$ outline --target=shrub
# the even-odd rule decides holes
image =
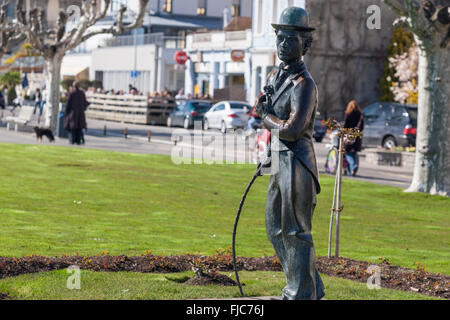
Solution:
[[[12,103],[13,100],[17,98],[17,94],[14,86],[10,87],[9,86],[7,93],[8,102],[11,103]]]
[[[63,80],[62,79],[61,84],[62,86],[65,91],[68,91],[69,87],[73,84],[74,80],[73,78],[67,78]]]
[[[21,83],[21,76],[19,71],[12,71],[4,73],[0,77],[0,83],[9,87],[12,87]]]
[[[394,101],[394,95],[390,88],[391,88],[393,82],[398,82],[398,79],[395,75],[396,71],[394,67],[391,67],[390,63],[390,59],[408,52],[413,45],[414,41],[413,33],[410,31],[401,27],[394,28],[392,37],[390,42],[386,50],[387,55],[386,58],[383,71],[383,74],[380,80],[380,101],[385,101],[390,102]]]
[[[98,80],[93,80],[91,83],[91,85],[97,89],[99,89],[97,88],[103,89],[103,86],[102,81]]]
[[[81,79],[79,80],[78,81],[79,85],[81,89],[86,90],[90,87],[92,86],[92,82],[87,79]]]

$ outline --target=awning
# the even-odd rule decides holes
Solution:
[[[67,76],[76,77],[80,74],[84,72],[89,72],[89,67],[83,66],[62,66],[61,69],[61,75],[62,77]]]

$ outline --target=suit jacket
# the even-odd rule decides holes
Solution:
[[[272,97],[272,107],[268,113],[264,118],[264,124],[266,128],[272,132],[273,139],[277,139],[276,143],[271,146],[271,151],[282,151],[291,150],[303,165],[312,175],[314,179],[316,187],[316,192],[320,194],[320,185],[316,159],[312,140],[316,110],[318,101],[317,88],[315,83],[308,72],[304,63],[301,61],[296,64],[289,66],[281,65],[278,71],[274,70],[269,74],[267,84],[275,86],[280,75],[281,68],[287,68],[287,78],[279,88],[275,92]],[[274,130],[278,130],[278,138],[276,132]]]

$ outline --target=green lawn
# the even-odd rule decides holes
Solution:
[[[110,254],[140,255],[150,249],[155,254],[212,253],[216,249],[229,247],[237,207],[242,193],[253,173],[254,165],[174,165],[167,156],[134,154],[65,147],[0,144],[0,243],[0,256],[22,256],[33,254],[56,256],[64,254],[97,255],[107,250]],[[450,274],[450,219],[448,198],[423,194],[404,193],[401,189],[344,179],[343,186],[343,210],[341,232],[341,256],[374,262],[382,257],[397,265],[414,268],[416,261],[424,264],[427,271]],[[264,208],[268,177],[258,179],[247,199],[238,229],[237,248],[239,256],[251,256],[272,255],[273,250],[265,235]],[[157,288],[154,293],[130,290],[130,298],[167,297],[200,297],[210,290],[217,296],[231,297],[236,294],[236,287],[222,290],[191,288],[184,294],[185,286],[171,281],[159,281],[165,275],[108,274],[108,279],[130,278],[129,284],[138,288],[141,277]],[[12,292],[19,297],[36,298],[55,298],[76,297],[78,293],[61,291],[57,294],[53,285],[38,287],[41,281],[56,281],[65,271],[45,273],[0,280],[0,292]],[[323,192],[318,196],[318,204],[313,222],[315,245],[318,254],[326,256],[329,218],[334,179],[323,175],[321,179]],[[396,298],[407,298],[406,293],[369,292],[365,285],[326,277],[327,283],[333,287],[327,289],[328,298]],[[120,285],[114,293],[108,293],[108,283],[104,274],[85,272],[93,289],[82,297],[121,298]],[[250,293],[279,294],[282,280],[269,282],[267,290],[263,288],[247,289]],[[245,276],[254,279],[258,274],[252,273]],[[95,288],[97,281],[105,284]]]
[[[0,292],[6,293],[18,299],[67,299],[71,300],[80,299],[154,299],[159,300],[172,299],[176,300],[183,299],[191,299],[212,298],[226,299],[240,297],[238,287],[227,287],[214,285],[208,286],[194,286],[181,283],[189,277],[194,276],[192,272],[172,274],[147,274],[128,272],[97,272],[81,270],[80,277],[80,290],[71,290],[67,288],[67,279],[70,275],[64,269],[45,273],[24,275],[13,278],[4,279],[0,281]],[[323,276],[327,299],[351,300],[355,299],[370,300],[381,299],[399,300],[436,299],[429,296],[414,293],[388,289],[372,290],[367,289],[366,284],[338,278]],[[284,274],[280,272],[240,272],[241,282],[245,283],[243,289],[246,296],[279,296],[284,284]],[[226,274],[234,278],[232,272]]]

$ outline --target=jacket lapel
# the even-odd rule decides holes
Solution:
[[[272,105],[274,105],[277,101],[290,85],[295,80],[301,76],[305,71],[306,69],[303,63],[302,66],[300,70],[296,73],[295,73],[288,77],[281,87],[279,89],[272,98]]]

